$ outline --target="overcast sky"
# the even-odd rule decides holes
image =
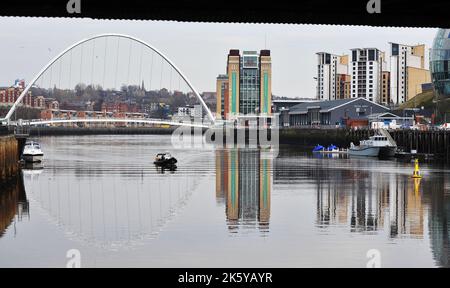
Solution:
[[[215,91],[215,79],[218,74],[225,73],[226,65],[226,57],[229,49],[258,50],[266,48],[271,50],[273,70],[273,94],[281,96],[296,97],[315,97],[316,53],[322,51],[340,55],[349,53],[349,49],[360,47],[375,47],[384,51],[388,51],[388,41],[411,45],[421,43],[430,48],[436,29],[420,28],[396,28],[353,26],[249,24],[193,23],[158,21],[129,21],[51,18],[28,18],[0,17],[0,86],[9,86],[15,79],[23,78],[29,81],[49,61],[68,46],[84,38],[102,33],[121,33],[137,37],[149,43],[164,53],[179,67],[199,91]]]

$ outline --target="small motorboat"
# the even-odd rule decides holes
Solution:
[[[155,158],[154,164],[156,165],[163,166],[175,165],[177,163],[177,159],[170,155],[172,154],[169,153],[158,153]]]
[[[326,148],[323,146],[318,144],[318,145],[315,146],[312,152],[319,152],[324,150]]]
[[[326,150],[326,151],[331,152],[338,152],[340,151],[338,147],[332,144],[328,146]]]
[[[32,141],[26,143],[22,154],[22,159],[26,162],[31,163],[35,163],[42,162],[43,158],[43,153],[42,151],[39,143]]]

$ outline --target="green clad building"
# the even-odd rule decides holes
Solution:
[[[270,50],[261,50],[259,55],[257,51],[243,51],[241,55],[239,50],[233,49],[228,53],[227,66],[227,75],[228,79],[226,86],[220,85],[220,87],[225,87],[229,90],[222,94],[223,91],[218,91],[217,96],[217,103],[223,103],[227,107],[221,107],[222,112],[220,116],[224,116],[225,120],[231,120],[244,119],[245,121],[256,118],[262,118],[271,119],[272,115],[272,103],[271,82],[272,78],[271,67],[271,59]],[[221,99],[226,96],[229,99]],[[219,80],[223,82],[223,79],[218,78]]]

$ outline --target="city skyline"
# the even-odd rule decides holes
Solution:
[[[316,52],[325,51],[338,55],[348,54],[351,49],[357,47],[374,47],[387,52],[389,42],[405,43],[411,45],[423,43],[430,49],[436,29],[422,28],[393,28],[350,26],[308,25],[238,24],[212,23],[188,23],[156,21],[106,21],[87,19],[2,18],[0,23],[9,29],[3,32],[4,42],[12,44],[0,47],[0,62],[7,67],[0,75],[0,83],[4,85],[23,78],[28,81],[49,61],[68,46],[84,38],[97,34],[112,32],[130,34],[150,43],[163,52],[183,71],[199,91],[215,91],[216,76],[226,72],[222,61],[229,49],[252,50],[268,49],[272,50],[273,66],[273,95],[280,96],[310,98],[315,98]],[[426,55],[426,67],[428,67],[428,55]],[[59,41],[54,41],[56,36]]]

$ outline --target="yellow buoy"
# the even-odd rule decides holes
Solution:
[[[419,166],[419,162],[418,159],[415,159],[415,168],[413,173],[412,178],[422,178],[422,176],[420,172]]]

